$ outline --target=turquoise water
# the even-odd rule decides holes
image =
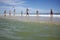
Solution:
[[[60,40],[60,25],[55,24],[51,23],[53,24],[48,23],[50,24],[45,23],[41,23],[31,22],[24,22],[12,20],[0,18],[0,40]]]

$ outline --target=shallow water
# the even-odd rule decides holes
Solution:
[[[49,22],[47,21],[54,22],[60,22],[60,17],[58,16],[7,16],[5,17],[1,16],[4,18],[13,19],[23,21],[30,21],[35,22],[39,22],[43,21],[44,23],[44,21]]]
[[[52,24],[48,24],[46,23],[47,24],[43,23],[39,23],[29,22],[25,22],[17,21],[6,19],[0,18],[0,40],[60,40],[60,25]]]

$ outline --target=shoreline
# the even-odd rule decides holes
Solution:
[[[60,17],[60,15],[26,15],[22,14],[24,15],[18,14],[14,15],[17,16],[36,16],[47,17],[52,17],[50,16],[56,17]],[[5,15],[7,16],[9,16],[9,14]],[[12,13],[11,16],[14,16]],[[0,16],[4,16],[4,15],[0,15]]]
[[[30,22],[43,23],[51,23],[58,24],[59,26],[60,22],[60,19],[57,19],[57,21],[53,20],[54,19],[49,17],[46,19],[46,17],[34,16],[0,16],[0,18],[12,20],[25,22]],[[43,19],[44,17],[45,19]],[[55,18],[55,17],[54,16],[54,18]],[[59,16],[59,18],[60,18],[60,17]],[[58,20],[59,20],[59,21],[58,22]]]

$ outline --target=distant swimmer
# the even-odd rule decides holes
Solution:
[[[6,10],[4,10],[4,16],[6,16]]]

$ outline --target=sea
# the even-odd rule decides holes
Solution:
[[[50,15],[50,13],[39,13],[39,15]],[[60,15],[60,13],[53,13],[53,15]],[[30,15],[36,15],[36,13],[30,13]]]
[[[50,15],[50,13],[40,13],[37,15]],[[36,13],[29,13],[29,15],[36,15]],[[53,13],[53,15],[60,15],[60,13]],[[21,13],[16,13],[16,15],[21,15]],[[22,13],[22,15],[26,15],[26,13]],[[0,12],[0,15],[4,15],[4,13],[1,14]],[[14,15],[14,13],[11,13],[11,15]],[[5,13],[8,15],[9,15],[9,13]]]
[[[40,13],[39,15],[43,15],[42,17],[39,17],[39,16],[34,16],[34,15],[37,15],[35,13],[31,13],[29,15],[33,15],[33,17],[27,16],[26,17],[25,16],[18,16],[21,15],[20,13],[17,14],[17,13],[16,14],[17,16],[15,17],[14,15],[13,17],[7,16],[7,17],[5,17],[3,16],[3,14],[0,14],[0,15],[2,15],[0,16],[0,40],[60,40],[60,26],[59,23],[57,24],[55,22],[60,22],[60,13],[55,13],[53,15],[56,15],[59,16],[59,17],[49,17],[49,16],[48,17],[45,17],[44,15],[49,15],[49,13]],[[47,23],[21,22],[24,21],[24,20],[27,20],[30,21],[31,20],[31,21],[40,21],[41,22],[41,21],[46,21],[47,22],[47,21],[50,21],[55,23],[48,23],[48,24]],[[16,21],[15,20],[10,20],[11,18],[15,19],[15,18],[23,21],[18,21],[16,20]],[[22,15],[26,15],[26,14],[22,14]],[[5,18],[9,18],[9,19],[5,19]],[[6,14],[9,15],[9,14]],[[13,14],[12,15],[13,15]],[[1,16],[2,16],[2,17]],[[44,17],[43,16],[44,16]],[[4,18],[3,17],[4,17]]]
[[[15,20],[10,20],[11,17],[9,18],[9,16],[7,16],[9,19],[5,19],[6,17],[5,17],[3,15],[4,19],[0,17],[0,40],[60,40],[60,25],[59,24],[55,24],[55,23],[37,23],[37,22],[22,22],[22,21],[18,21],[17,20],[15,21]],[[15,17],[16,16],[12,17],[13,18],[15,17],[16,19],[19,19],[20,18],[20,20],[23,19],[23,20],[31,20],[31,21],[37,20],[38,22],[39,20],[41,21],[41,20],[44,21],[44,20],[49,20],[49,18],[48,17],[34,17],[34,16],[31,19],[30,16],[26,16],[26,17],[22,16],[22,19],[21,16],[20,17],[18,16],[18,17]],[[55,17],[53,18],[56,21],[56,20],[59,21],[60,20],[59,17]],[[40,20],[40,19],[42,19]],[[52,19],[52,18],[51,18]],[[51,22],[52,22],[52,21]]]

